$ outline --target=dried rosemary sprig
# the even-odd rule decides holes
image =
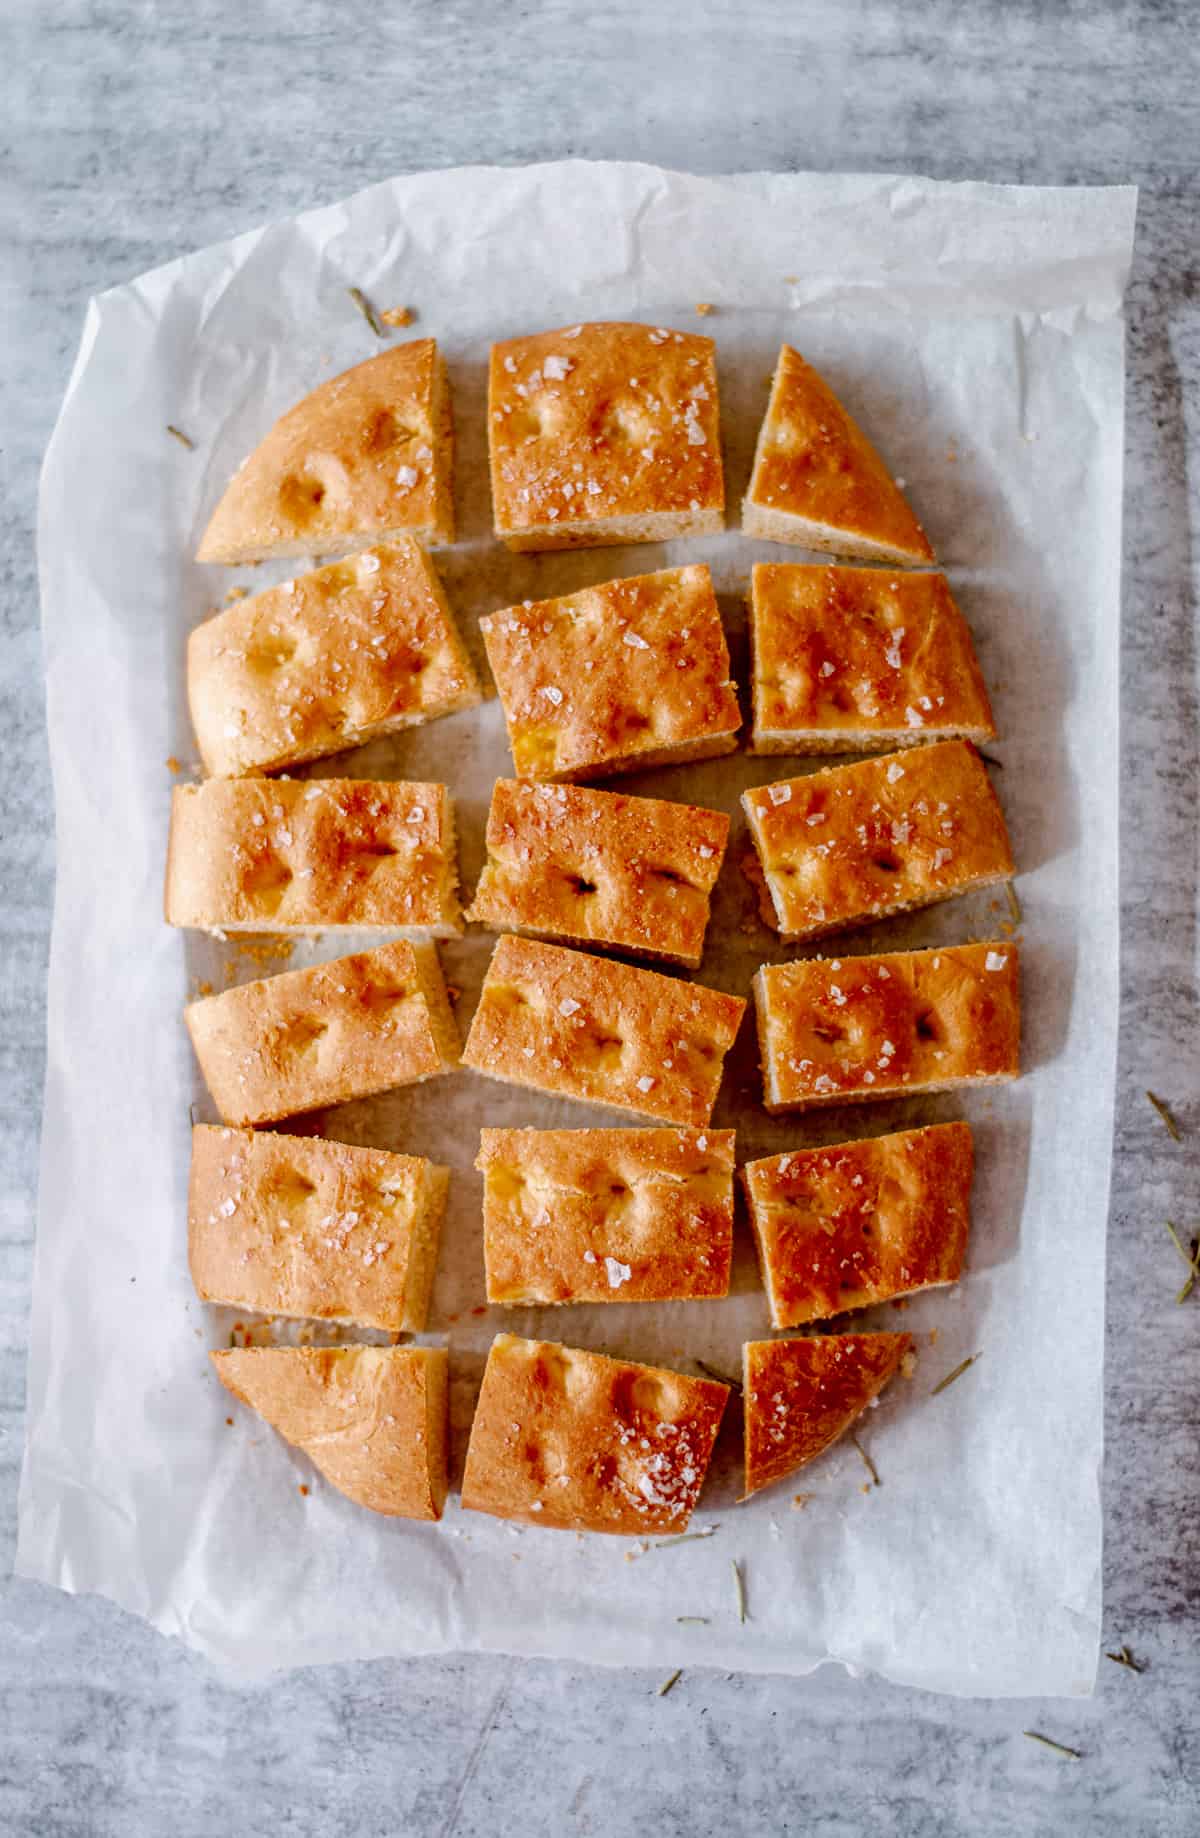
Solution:
[[[1180,1304],[1187,1300],[1200,1273],[1200,1240],[1193,1240],[1193,1248],[1190,1254],[1183,1244],[1173,1223],[1166,1220],[1166,1228],[1182,1259],[1189,1269],[1189,1275],[1176,1297],[1176,1303]]]
[[[1105,1655],[1111,1661],[1136,1673],[1140,1674],[1146,1670],[1145,1663],[1136,1660],[1127,1644],[1123,1644],[1116,1652],[1106,1651]]]
[[[674,1535],[668,1538],[656,1541],[649,1546],[649,1550],[660,1550],[688,1542],[701,1540],[709,1538],[715,1534],[719,1527],[714,1525],[697,1531]]]
[[[1181,1132],[1175,1119],[1168,1105],[1151,1090],[1147,1089],[1145,1094],[1148,1100],[1159,1115],[1170,1136],[1176,1141],[1181,1141]]]
[[[736,1560],[731,1560],[731,1567],[734,1581],[735,1599],[739,1622],[743,1624],[747,1621],[745,1587],[744,1580],[741,1568]]]
[[[179,428],[172,424],[166,424],[166,432],[191,452],[195,449],[195,442]]]
[[[710,1379],[728,1386],[737,1391],[742,1391],[742,1383],[739,1379],[729,1376],[699,1359],[695,1359],[694,1363],[703,1375]]]
[[[964,1374],[982,1356],[978,1352],[966,1358],[936,1385],[930,1395],[937,1396]]]
[[[857,1435],[851,1432],[850,1439],[860,1456],[873,1484],[877,1487],[881,1485],[881,1480],[877,1469],[871,1458],[861,1443]]]
[[[353,286],[347,290],[352,300],[377,337],[383,340],[386,336],[386,332],[373,305],[359,287]]]
[[[1003,770],[1003,762],[983,751],[979,749],[979,757],[988,765],[998,769]]]
[[[1021,906],[1013,884],[1010,880],[1006,885],[1006,894],[1011,915],[1014,922],[1019,925],[1023,920],[1023,916]]]
[[[1031,1730],[1024,1730],[1022,1735],[1045,1746],[1066,1758],[1082,1759],[1082,1753],[1039,1732]]]
[[[682,1668],[676,1670],[658,1687],[657,1695],[662,1698],[669,1693],[682,1675]]]
[[[678,1615],[676,1619],[677,1624],[682,1624],[709,1625],[709,1617],[703,1617],[695,1615]]]

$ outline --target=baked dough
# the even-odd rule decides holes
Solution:
[[[703,758],[734,750],[740,718],[724,633],[708,567],[691,565],[609,582],[564,597],[528,603],[481,618],[479,623],[502,704],[518,777],[547,780],[592,777]]]
[[[546,1342],[501,1335],[493,1342],[471,1431],[462,1489],[463,1508],[541,1526],[638,1536],[684,1531],[699,1498],[730,1388],[719,1383]]]
[[[487,859],[467,918],[493,928],[548,936],[586,945],[598,945],[697,967],[701,958],[711,895],[726,848],[730,821],[724,814],[675,803],[568,785],[537,785],[502,779],[494,785],[487,827]]]
[[[800,1149],[748,1163],[741,1172],[774,1328],[788,1328],[826,1319],[925,1288],[956,1282],[961,1273],[968,1239],[974,1143],[967,1123],[954,1122],[819,1148]]]
[[[483,1129],[476,1166],[484,1175],[484,1249],[488,1303],[508,1306],[710,1298],[728,1294],[732,1252],[734,1131],[667,1129],[536,1130]]]
[[[447,1490],[448,1353],[441,1347],[365,1347],[328,1348],[286,1347],[224,1349],[210,1354],[223,1385],[308,1456],[330,1484],[358,1504],[385,1515],[424,1520],[440,1519]]]
[[[753,981],[767,1110],[774,1111],[927,1092],[1014,1079],[1019,1071],[1018,950],[1008,941],[872,956],[804,960],[760,969]]]
[[[905,1332],[814,1336],[806,1338],[749,1342],[743,1348],[743,1392],[745,1431],[745,1492],[748,1496],[776,1482],[815,1459],[845,1433],[913,1353],[913,1338]]]
[[[495,533],[512,551],[543,550],[653,541],[720,531],[724,524],[724,496],[714,344],[708,337],[635,324],[590,323],[505,341],[491,348],[488,423]]]

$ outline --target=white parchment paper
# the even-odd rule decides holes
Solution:
[[[1136,199],[1132,191],[1047,191],[838,176],[696,178],[633,165],[567,165],[415,175],[174,263],[94,300],[42,483],[40,558],[59,873],[49,992],[49,1051],[18,1564],[20,1574],[111,1597],[242,1675],[304,1662],[481,1647],[600,1661],[805,1672],[828,1659],[946,1692],[989,1694],[1086,1693],[1093,1683],[1099,1619],[1103,1281],[1117,1010],[1117,678],[1125,287]],[[743,594],[751,561],[772,551],[736,534],[670,546],[514,558],[489,541],[482,389],[489,340],[586,318],[630,317],[712,333],[718,345],[730,507],[739,502],[777,348],[786,337],[826,373],[904,479],[971,622],[1001,728],[996,778],[1021,864],[1025,1077],[1010,1089],[770,1121],[762,1109],[751,1025],[731,1057],[716,1123],[738,1125],[739,1157],[964,1114],[976,1129],[979,1165],[969,1272],[962,1285],[865,1318],[919,1336],[917,1377],[895,1384],[861,1431],[883,1484],[873,1488],[852,1445],[839,1446],[796,1484],[738,1506],[738,1413],[731,1408],[699,1524],[719,1527],[710,1540],[639,1554],[622,1540],[510,1529],[451,1504],[439,1528],[386,1521],[351,1506],[251,1414],[233,1410],[206,1361],[234,1319],[195,1302],[184,1257],[189,1105],[212,1117],[178,1014],[197,984],[264,974],[244,950],[168,931],[159,912],[172,757],[195,757],[182,693],[185,634],[237,582],[258,588],[276,574],[202,569],[189,558],[229,473],[283,409],[321,380],[378,348],[345,292],[353,283],[383,306],[410,304],[447,350],[459,430],[459,545],[439,563],[471,643],[482,611],[689,558],[713,566],[739,679],[745,680]],[[727,1303],[484,1312],[475,1149],[480,1124],[622,1122],[463,1074],[322,1117],[327,1134],[435,1155],[455,1169],[430,1331],[451,1344],[456,1472],[487,1347],[501,1327],[690,1368],[695,1358],[736,1373],[741,1339],[769,1329],[745,1237]],[[465,886],[474,885],[491,782],[510,766],[497,702],[311,771],[447,779],[460,802]],[[745,994],[757,963],[781,956],[736,865],[746,840],[739,822],[719,888],[702,979]],[[847,951],[999,935],[1005,904],[980,897],[848,938]],[[783,769],[742,755],[630,781],[631,788],[736,810],[737,793]],[[480,932],[443,950],[465,1028],[493,940]],[[743,1564],[749,1619],[736,1615],[729,1560]],[[935,1382],[975,1351],[979,1362],[938,1397]]]

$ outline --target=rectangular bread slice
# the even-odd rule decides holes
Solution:
[[[725,814],[674,803],[567,785],[536,785],[501,779],[494,785],[487,829],[487,859],[467,918],[495,929],[550,936],[585,945],[602,946],[697,967],[701,960],[711,892],[723,859],[730,824]]]
[[[192,1003],[185,1010],[185,1019],[203,1075],[224,1122],[238,1125],[261,1124],[438,1076],[453,1070],[460,1056],[457,1034],[435,946],[400,939],[372,950],[250,983]]]
[[[450,1171],[425,1159],[319,1139],[200,1125],[193,1127],[189,1199],[189,1262],[193,1282],[202,1301],[278,1316],[343,1322],[394,1332],[421,1332],[425,1328]]]
[[[237,932],[304,933],[382,928],[409,936],[443,938],[461,935],[453,809],[447,788],[442,784],[357,780],[281,781],[217,780],[174,788],[165,885],[165,915],[169,924]]]
[[[766,563],[754,566],[749,609],[753,703],[752,752],[798,754],[885,750],[958,735],[982,744],[996,736],[992,712],[967,625],[942,574],[840,566]]]
[[[246,598],[192,630],[188,643],[188,698],[193,725],[206,771],[215,776],[234,777],[279,770],[358,746],[378,737],[479,703],[482,693],[430,558],[415,540],[400,538]]]
[[[734,1132],[675,1129],[541,1130],[483,1129],[476,1166],[484,1175],[484,1248],[488,1303],[508,1306],[711,1298],[728,1294],[732,1253]]]
[[[958,1281],[967,1247],[974,1156],[971,1132],[967,1123],[954,1122],[819,1148],[801,1149],[747,1163],[741,1173],[774,1328],[788,1328],[827,1319],[919,1290]]]
[[[463,1064],[488,1076],[561,1096],[617,1107],[667,1122],[703,1127],[710,1121],[728,1052],[746,1005],[742,999],[655,972],[507,934],[496,945],[463,1054]]]
[[[937,902],[1011,878],[1015,868],[1005,821],[982,759],[969,741],[949,740],[922,749],[832,768],[747,790],[741,799],[764,876],[776,925],[786,941],[806,940]]]
[[[701,1492],[730,1388],[719,1383],[542,1341],[503,1334],[492,1343],[470,1436],[462,1488],[462,1505],[467,1509],[544,1527],[637,1536],[685,1531]]]
[[[724,632],[709,570],[701,564],[608,582],[564,597],[523,604],[482,618],[479,623],[503,708],[517,776],[523,779],[558,780],[603,776],[718,755],[734,749],[740,718]]]
[[[761,968],[753,980],[766,1109],[776,1111],[952,1089],[969,1084],[1009,1081],[1019,1073],[1018,951],[1008,941],[839,959],[813,959]]]

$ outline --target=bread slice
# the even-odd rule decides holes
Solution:
[[[815,1459],[843,1435],[913,1355],[913,1338],[905,1333],[833,1335],[746,1343],[743,1350],[743,1387],[745,1451],[745,1492],[748,1496],[788,1476]]]
[[[734,1132],[675,1129],[583,1130],[483,1129],[476,1166],[484,1175],[484,1249],[488,1303],[511,1306],[711,1298],[728,1294],[732,1253]]]
[[[503,778],[494,785],[487,828],[487,859],[467,918],[495,929],[550,936],[585,945],[602,946],[697,967],[701,958],[711,895],[725,851],[730,823],[724,814],[679,804],[568,785],[533,785]]]
[[[741,999],[702,986],[558,946],[506,935],[497,942],[463,1052],[462,1064],[493,1078],[563,1096],[616,1107],[666,1122],[702,1127],[710,1121],[727,1055],[746,1005]]]
[[[488,425],[495,532],[511,551],[546,550],[653,541],[720,531],[725,522],[714,343],[708,337],[634,324],[592,323],[508,340],[493,346],[490,361]]]
[[[1004,818],[983,761],[969,741],[949,740],[914,751],[832,768],[746,790],[741,799],[780,933],[788,941],[811,940],[845,928],[934,903],[1009,879],[1015,868]]]
[[[366,952],[236,987],[188,1005],[184,1016],[204,1077],[224,1122],[237,1125],[261,1124],[445,1074],[459,1062],[459,1042],[435,946],[400,939]]]
[[[210,1355],[223,1385],[311,1459],[326,1480],[355,1503],[383,1514],[427,1521],[440,1519],[447,1491],[448,1354],[443,1347],[282,1347],[222,1349]]]
[[[929,541],[876,449],[821,377],[795,350],[785,344],[781,349],[767,412],[759,434],[750,486],[743,505],[743,531],[750,536],[863,559],[920,567],[935,560]]]
[[[766,1108],[773,1112],[1012,1080],[1019,1072],[1018,951],[1007,941],[840,959],[812,959],[761,968],[753,980]]]
[[[922,1289],[956,1282],[961,1274],[968,1239],[974,1142],[968,1124],[955,1122],[820,1148],[800,1149],[745,1164],[741,1173],[774,1328],[788,1328],[826,1319]]]
[[[312,1138],[200,1125],[193,1127],[189,1201],[189,1262],[193,1281],[201,1300],[271,1315],[348,1323],[395,1332],[420,1332],[425,1328],[450,1171],[423,1158]]]
[[[685,1531],[701,1492],[730,1388],[719,1383],[558,1345],[504,1334],[493,1342],[471,1431],[462,1489],[463,1508],[540,1526],[638,1536]]]
[[[274,771],[345,750],[480,702],[482,693],[429,556],[415,540],[401,537],[242,600],[192,630],[188,643],[188,694],[191,716],[206,771],[228,777]]]
[[[479,623],[503,707],[517,775],[522,779],[557,780],[604,776],[723,754],[735,749],[740,717],[723,628],[709,570],[701,564],[608,582],[561,598],[527,603],[481,618]]]
[[[436,546],[454,541],[452,484],[453,420],[445,367],[433,338],[401,343],[321,384],[282,417],[238,469],[216,507],[196,554],[200,562],[234,564],[273,558],[343,553],[406,534]]]
[[[759,563],[753,568],[749,613],[754,716],[750,752],[801,754],[885,750],[958,735],[982,745],[996,735],[992,712],[967,626],[943,574],[817,564]]]

